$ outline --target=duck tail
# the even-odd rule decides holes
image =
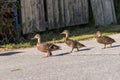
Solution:
[[[59,50],[60,48],[60,47],[54,44],[51,44],[49,47],[49,49],[54,50]]]
[[[79,43],[78,46],[81,47],[87,47],[83,44]]]
[[[113,38],[113,42],[117,42],[114,40]]]

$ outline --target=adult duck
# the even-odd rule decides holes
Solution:
[[[102,36],[102,35],[100,31],[97,31],[96,34],[97,34],[97,38],[96,39],[98,43],[103,44],[104,44],[104,48],[105,48],[107,47],[105,46],[110,44],[110,47],[112,47],[112,43],[114,43],[116,41],[110,37],[106,36]]]
[[[52,55],[52,51],[59,50],[60,48],[60,47],[52,43],[41,43],[41,38],[39,34],[37,34],[33,37],[35,38],[32,38],[32,40],[35,39],[37,39],[37,43],[36,46],[39,51],[47,53],[45,57],[53,56]]]
[[[69,52],[72,53],[72,51],[76,48],[78,52],[80,50],[78,49],[86,46],[82,44],[75,40],[69,39],[69,31],[68,30],[64,30],[61,34],[62,34],[66,35],[65,39],[65,43],[70,47],[73,49]]]

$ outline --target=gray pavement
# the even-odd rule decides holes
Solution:
[[[0,80],[120,80],[120,34],[116,34],[114,35],[110,36],[116,40],[116,43],[113,44],[113,48],[109,48],[109,45],[107,49],[100,49],[104,46],[102,45],[97,43],[95,39],[93,39],[85,41],[80,41],[88,47],[81,48],[79,52],[74,51],[74,52],[70,54],[66,53],[69,52],[71,49],[64,44],[57,44],[62,47],[60,48],[63,50],[55,51],[53,52],[53,56],[48,58],[43,58],[45,55],[45,53],[40,52],[35,48],[22,49],[18,50],[10,51],[2,53],[0,53]]]

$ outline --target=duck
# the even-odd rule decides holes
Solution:
[[[65,43],[70,47],[73,49],[70,51],[71,54],[76,47],[77,51],[79,51],[79,48],[85,47],[85,45],[80,43],[81,42],[79,42],[75,40],[69,39],[69,30],[65,30],[61,33],[60,34],[66,35],[65,39]]]
[[[110,45],[110,47],[112,47],[112,43],[117,42],[115,40],[110,37],[106,36],[102,36],[102,33],[99,31],[97,31],[96,34],[97,34],[97,38],[96,39],[98,43],[103,44],[104,44],[103,50],[104,49],[106,48],[106,45]]]
[[[36,46],[39,51],[47,53],[46,54],[45,58],[46,57],[52,56],[52,51],[59,50],[60,50],[60,47],[52,43],[47,43],[49,42],[43,43],[41,43],[41,38],[39,34],[37,34],[33,37],[35,38],[32,38],[32,40],[37,39],[37,42]]]

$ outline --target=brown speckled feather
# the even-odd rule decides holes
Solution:
[[[44,52],[47,52],[47,50],[52,51],[54,51],[60,49],[60,47],[52,43],[48,43],[40,44],[38,42],[37,47],[37,49]]]
[[[77,41],[69,39],[69,31],[68,30],[64,30],[61,34],[62,34],[66,35],[65,42],[68,46],[72,48],[73,49],[69,52],[71,53],[75,47],[76,48],[78,52],[79,50],[79,48],[84,47],[86,46],[82,44]]]
[[[66,38],[65,43],[70,47],[79,48],[84,47],[86,46],[82,44],[77,41],[69,39],[67,39]]]
[[[97,37],[97,41],[102,44],[110,44],[115,42],[115,40],[107,36],[99,36],[101,37]]]
[[[46,52],[48,54],[44,57],[48,57],[52,55],[52,51],[54,51],[60,49],[60,47],[52,43],[41,43],[41,39],[39,34],[37,34],[34,36],[35,37],[31,39],[37,39],[38,40],[37,45],[36,45],[38,50],[42,52]]]

